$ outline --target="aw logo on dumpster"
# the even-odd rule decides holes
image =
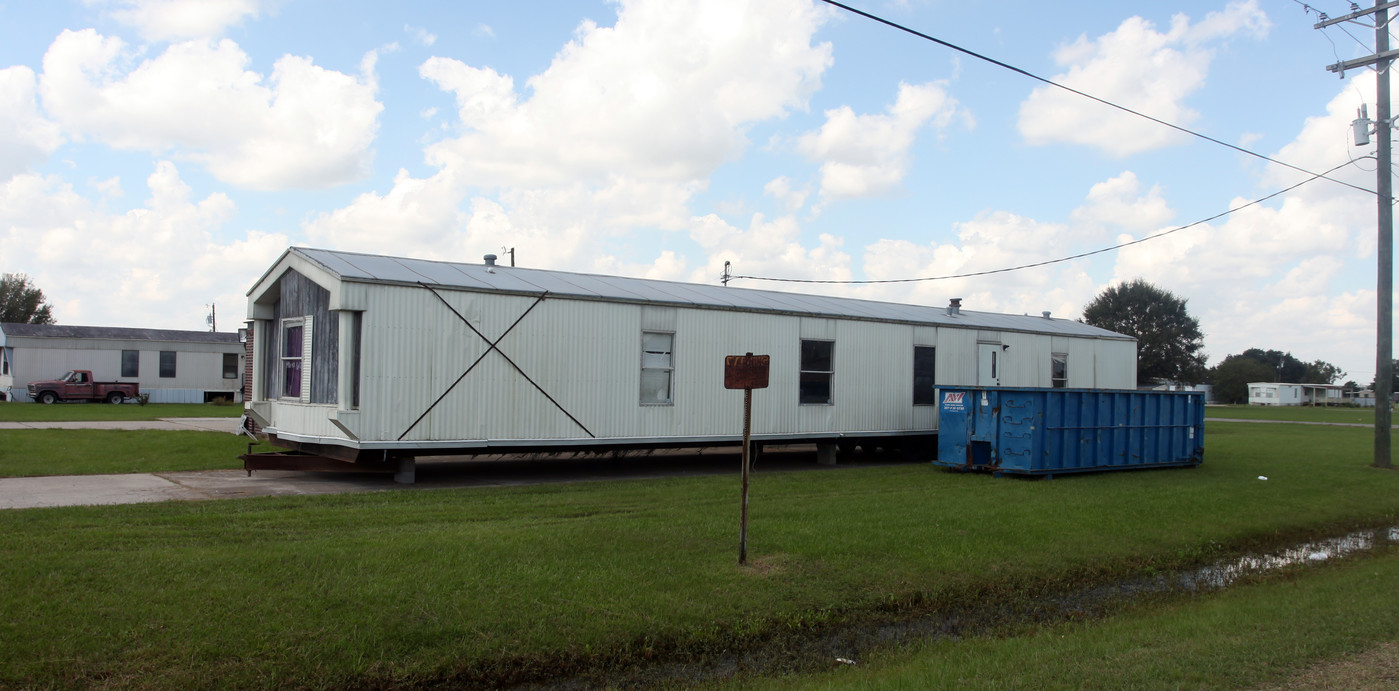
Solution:
[[[965,392],[945,392],[942,408],[945,410],[955,412],[965,412]]]

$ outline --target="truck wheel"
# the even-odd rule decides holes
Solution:
[[[38,395],[38,402],[42,404],[49,405],[55,403],[58,399],[55,393],[51,391],[45,391]]]
[[[107,394],[106,401],[110,404],[120,404],[124,402],[124,397],[122,393],[114,391]]]

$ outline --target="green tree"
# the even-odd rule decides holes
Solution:
[[[6,273],[0,276],[0,322],[16,323],[53,324],[52,307],[46,302],[42,291],[33,285],[27,275]]]
[[[1277,381],[1277,372],[1275,368],[1246,354],[1228,356],[1211,370],[1214,397],[1216,401],[1224,403],[1248,403],[1248,384],[1254,382],[1266,382]]]
[[[1306,371],[1300,383],[1317,384],[1333,384],[1348,374],[1337,366],[1321,360],[1317,360],[1306,366]]]
[[[1140,385],[1162,380],[1196,383],[1203,380],[1206,374],[1202,333],[1197,320],[1189,315],[1186,301],[1141,279],[1107,288],[1085,307],[1082,321],[1088,324],[1135,337],[1137,341],[1137,381]]]

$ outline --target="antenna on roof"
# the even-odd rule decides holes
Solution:
[[[212,303],[207,305],[210,309],[210,312],[205,321],[210,326],[210,332],[216,332],[216,305]]]
[[[721,283],[726,287],[728,283],[731,278],[730,269],[730,261],[726,260],[724,263],[723,272],[721,278]]]

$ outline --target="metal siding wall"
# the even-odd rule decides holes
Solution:
[[[1002,335],[1002,343],[1011,347],[1003,350],[1001,362],[1002,371],[1001,386],[1032,387],[1051,387],[1050,373],[1051,337],[1035,334],[1009,332]]]
[[[143,392],[170,390],[199,390],[198,402],[203,403],[202,391],[236,391],[240,385],[237,379],[223,379],[222,357],[225,352],[237,353],[242,344],[205,344],[170,342],[113,342],[118,346],[139,346],[124,348],[93,347],[93,343],[83,343],[81,347],[72,347],[76,342],[66,340],[61,347],[17,347],[12,371],[15,375],[13,387],[23,389],[29,382],[58,378],[71,369],[86,369],[92,371],[95,381],[135,381]],[[139,377],[121,377],[120,359],[122,349],[138,349]],[[176,378],[159,378],[159,354],[163,349],[176,352]],[[204,352],[190,351],[196,347]]]
[[[1106,389],[1136,389],[1136,341],[1104,340],[1095,340],[1096,350],[1095,387]]]
[[[759,435],[928,429],[927,420],[919,425],[911,402],[913,342],[938,346],[938,384],[975,382],[977,331],[704,309],[658,308],[634,304],[547,298],[532,310],[498,345],[523,371],[596,436],[639,438],[734,435],[740,432],[742,393],[722,388],[724,356],[750,352],[772,356],[770,388],[754,391],[754,432]],[[361,413],[356,433],[364,441],[394,441],[489,347],[427,289],[379,284],[366,293],[362,329]],[[489,353],[403,440],[408,441],[587,438],[585,433],[496,353]],[[640,334],[643,329],[674,330],[674,406],[639,405]],[[444,299],[489,339],[496,339],[535,302],[535,297],[438,289]],[[804,336],[836,340],[835,406],[798,406],[799,343]],[[1036,371],[1048,365],[1050,338],[1031,335],[1006,335],[1013,349],[1042,350],[1045,362],[1033,366]],[[301,424],[318,426],[331,411],[297,410]]]
[[[937,370],[938,382],[940,386],[972,386],[976,384],[977,366],[977,334],[975,330],[946,327],[939,327],[938,333]]]

